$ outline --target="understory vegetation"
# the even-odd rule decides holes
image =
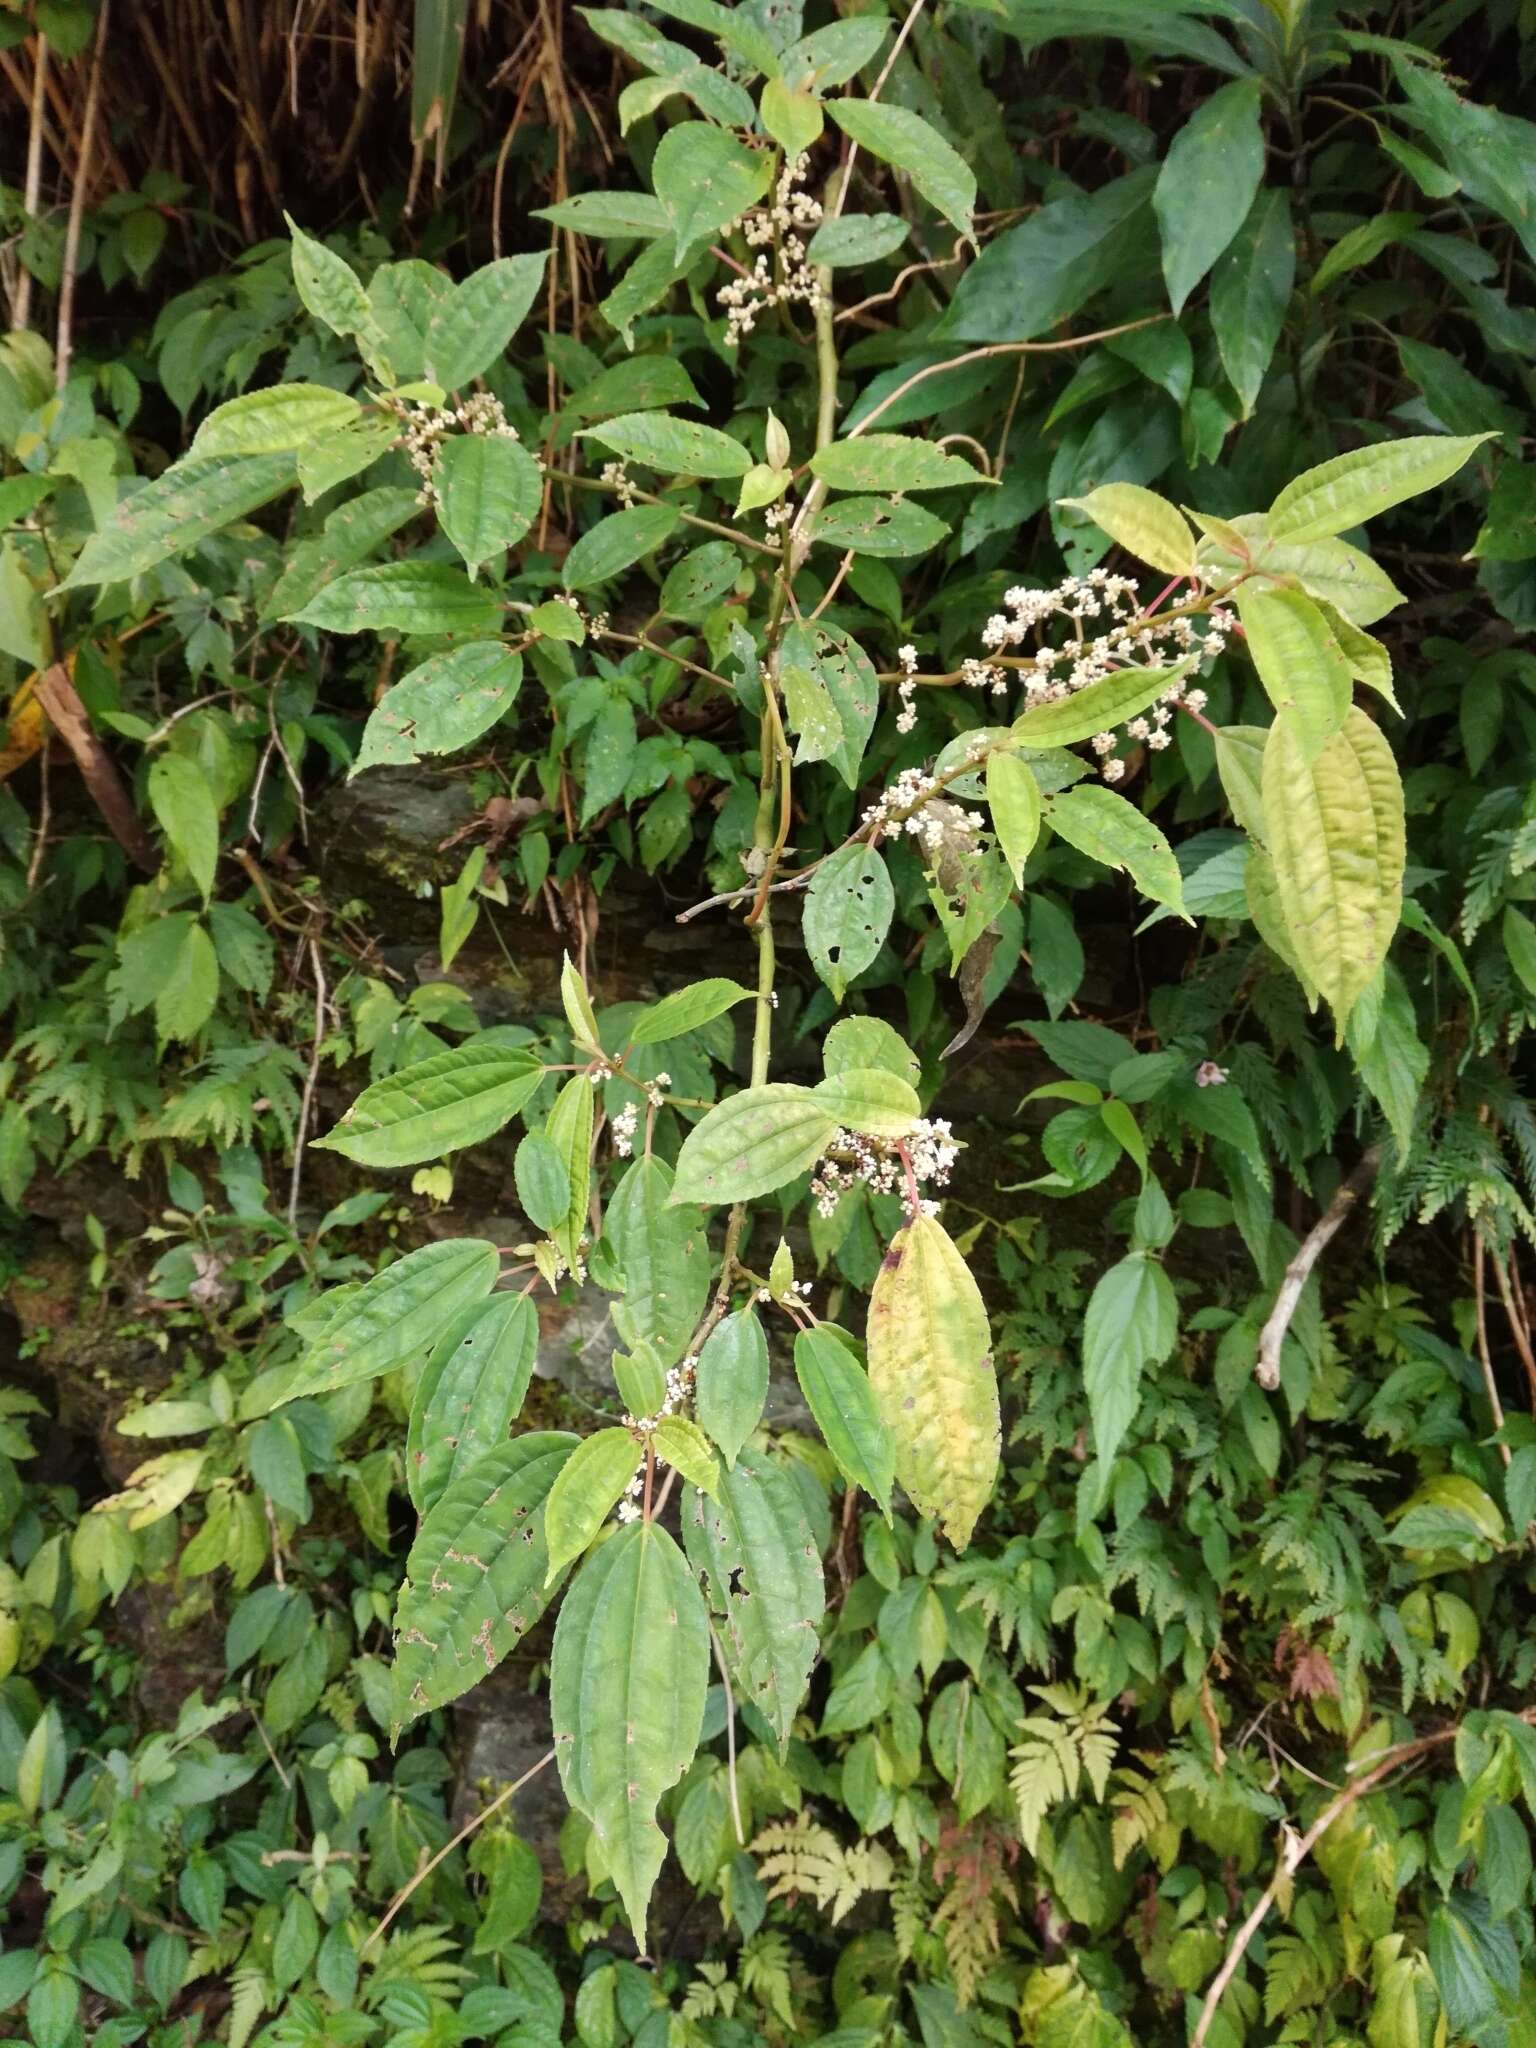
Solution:
[[[0,0],[0,1010],[0,2047],[609,2048],[1536,2048],[1536,1116],[1528,1087],[1536,995],[1536,21],[1519,0],[1423,7],[1306,0],[634,0],[271,0]]]

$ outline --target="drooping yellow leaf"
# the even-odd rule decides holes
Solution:
[[[875,1395],[895,1447],[896,1476],[920,1512],[937,1519],[955,1548],[964,1549],[996,1480],[1000,1438],[999,1407],[987,1313],[978,1288],[957,1246],[935,1219],[923,1215],[896,1235],[874,1283],[868,1321],[868,1364]]]

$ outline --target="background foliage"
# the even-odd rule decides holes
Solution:
[[[1536,1374],[1525,1297],[1536,1150],[1522,1055],[1536,989],[1531,816],[1536,186],[1529,21],[1518,6],[936,4],[907,13],[780,6],[116,8],[43,0],[0,10],[7,121],[0,218],[12,331],[0,345],[1,997],[0,1186],[16,1360],[1,1400],[0,2010],[32,2042],[749,2042],[1352,2043],[1526,2048],[1531,2039]],[[701,978],[755,979],[740,917],[783,857],[809,871],[902,776],[939,765],[989,836],[886,839],[878,882],[856,846],[775,907],[774,1057],[798,1087],[835,1072],[833,1021],[960,1138],[942,1218],[985,1294],[1002,1404],[1002,1470],[963,1552],[890,1491],[878,1434],[827,1426],[847,1362],[826,1324],[857,1323],[903,1213],[899,1186],[808,1194],[809,1154],[759,1201],[734,1249],[774,1339],[774,1428],[699,1401],[699,1421],[827,1561],[815,1670],[707,1692],[701,1748],[661,1804],[672,1847],[643,1968],[593,1830],[518,1797],[449,1847],[515,1773],[471,1776],[473,1726],[445,1691],[395,1745],[394,1597],[428,1492],[407,1423],[444,1365],[441,1297],[370,1378],[270,1401],[326,1334],[326,1291],[470,1240],[543,1242],[542,1336],[508,1308],[483,1429],[579,1433],[592,1480],[634,1397],[557,1372],[583,1221],[555,1107],[594,1094],[544,1070],[634,1048],[595,1094],[600,1129],[635,1125],[639,1162],[600,1147],[600,1288],[664,1240],[677,1271],[704,1218],[651,1199],[710,1105],[757,1074],[733,1008],[656,1002]],[[1027,786],[964,751],[1022,708],[963,675],[1008,596],[1185,547],[1125,485],[1201,510],[1235,563],[1296,476],[1338,455],[1427,435],[1455,448],[1425,490],[1268,557],[1311,605],[1248,611],[1200,680],[1206,700],[1121,747],[1133,840],[1071,831],[1091,753]],[[1303,950],[1267,887],[1251,735],[1278,712],[1336,727],[1355,685],[1401,774],[1407,835],[1401,920]],[[429,1057],[468,1053],[504,1092],[469,1150],[320,1139],[358,1094]],[[780,673],[796,756],[793,812],[763,825],[760,653],[785,489],[825,527],[799,571]],[[827,212],[806,270],[772,220],[774,300],[733,346],[758,248],[737,223],[765,190],[743,138],[765,128]],[[1297,1243],[1344,1189],[1366,1196],[1307,1284],[1272,1362],[1260,1338]],[[550,1629],[533,1625],[498,1678],[547,1747]],[[302,423],[236,404],[279,383],[305,387]],[[667,1354],[677,1316],[617,1333],[630,1359]],[[131,495],[187,459],[198,501]],[[758,1369],[734,1298],[730,1390]],[[1209,1998],[1239,1928],[1267,1904],[1218,2005]],[[480,408],[444,425],[428,377]],[[834,433],[870,470],[811,464]],[[408,852],[385,819],[434,820]]]

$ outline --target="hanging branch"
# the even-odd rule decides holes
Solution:
[[[1274,1305],[1262,1331],[1255,1376],[1259,1385],[1270,1392],[1280,1386],[1282,1345],[1311,1272],[1318,1259],[1374,1179],[1381,1162],[1381,1146],[1369,1147],[1349,1177],[1342,1183],[1330,1205],[1308,1233],[1288,1265]]]

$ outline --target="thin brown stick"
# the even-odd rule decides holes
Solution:
[[[55,370],[56,388],[62,392],[67,385],[73,346],[73,309],[79,246],[95,136],[103,51],[110,14],[110,0],[101,0],[92,54],[78,156],[68,218],[59,289]]]
[[[49,49],[47,37],[39,32],[35,39],[34,72],[23,196],[23,212],[29,220],[36,218],[40,199],[42,156]],[[12,313],[13,325],[18,329],[29,328],[33,280],[31,274],[18,258],[19,272]]]
[[[27,871],[26,886],[29,895],[36,889],[45,857],[51,821],[50,737],[45,731],[39,751],[40,793],[38,817]]]
[[[555,1759],[556,1751],[552,1748],[518,1779],[503,1789],[491,1803],[468,1822],[449,1842],[418,1870],[392,1901],[382,1918],[363,1942],[360,1953],[365,1952],[384,1932],[415,1891],[447,1857]]]
[[[1474,1270],[1476,1345],[1495,1431],[1502,1435],[1505,1424],[1505,1416],[1495,1377],[1487,1329],[1485,1271],[1485,1246],[1481,1233],[1474,1229]],[[1498,1446],[1504,1466],[1509,1467],[1513,1454],[1507,1443],[1500,1441]]]
[[[867,97],[869,103],[877,100],[926,0],[913,0],[894,43]],[[858,152],[856,143],[851,143],[845,162],[839,193],[832,211],[832,218],[839,218],[850,187],[853,167]]]
[[[1281,1889],[1336,1819],[1398,1768],[1455,1739],[1460,1729],[1455,1726],[1391,1747],[1369,1764],[1360,1778],[1331,1801],[1304,1835],[1299,1835],[1287,1824],[1282,1824],[1282,1847],[1274,1876],[1235,1935],[1221,1967],[1205,1998],[1189,2048],[1203,2048],[1221,2001],[1251,1941],[1268,1914]],[[1527,1708],[1518,1717],[1528,1724],[1536,1724],[1536,1708]]]
[[[1536,1405],[1536,1353],[1533,1349],[1530,1331],[1512,1284],[1512,1276],[1502,1260],[1495,1255],[1493,1262],[1495,1276],[1514,1342],[1529,1381],[1532,1401]]]
[[[1260,1386],[1271,1392],[1280,1386],[1282,1346],[1306,1283],[1321,1254],[1347,1218],[1380,1169],[1381,1146],[1369,1147],[1347,1179],[1342,1183],[1328,1209],[1313,1226],[1287,1267],[1275,1303],[1261,1333],[1255,1376]]]

